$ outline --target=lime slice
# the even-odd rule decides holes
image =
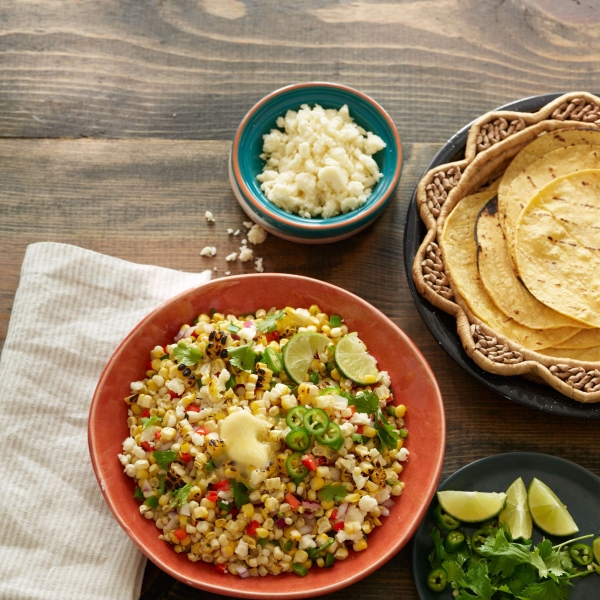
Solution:
[[[299,384],[303,382],[307,376],[310,364],[317,352],[323,352],[332,341],[325,335],[313,332],[302,332],[291,337],[283,349],[282,354],[284,368],[287,374],[295,383]]]
[[[498,519],[500,523],[506,522],[508,526],[513,539],[531,539],[532,533],[532,521],[527,502],[527,491],[522,478],[519,478],[511,484],[507,491],[506,505],[503,511],[499,514]]]
[[[371,385],[378,382],[381,377],[374,358],[368,353],[364,344],[355,334],[349,334],[340,339],[336,346],[334,358],[338,369],[343,376],[360,385]]]
[[[451,516],[460,521],[468,523],[475,523],[485,521],[494,517],[500,513],[505,505],[506,497],[506,493],[490,493],[467,491],[442,491],[437,493],[437,498],[443,510]]]
[[[530,485],[528,493],[528,503],[532,518],[535,524],[542,530],[548,534],[559,536],[567,536],[577,533],[579,530],[573,519],[569,513],[566,507],[548,486],[536,478],[534,478]]]
[[[593,541],[593,552],[596,563],[600,565],[600,536]]]

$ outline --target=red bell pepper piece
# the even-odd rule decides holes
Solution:
[[[161,432],[159,431],[155,431],[154,435],[155,439],[160,440],[161,436]]]
[[[180,397],[180,395],[171,390],[168,390],[168,393],[172,399],[179,397]]]
[[[189,404],[185,409],[186,412],[200,412],[200,410],[201,410],[199,406],[195,404]]]
[[[220,563],[215,565],[215,571],[216,571],[221,574],[225,574],[227,571],[227,567],[226,563]]]
[[[192,458],[191,454],[187,453],[180,453],[180,459],[184,461],[185,462],[189,462],[193,459]]]
[[[303,465],[309,469],[311,471],[316,471],[317,465],[318,467],[317,462],[314,457],[310,454],[306,455],[304,455],[301,461]]]
[[[334,521],[336,519],[337,515],[337,509],[334,509],[329,517],[331,521]]]
[[[143,449],[147,452],[150,452],[154,450],[153,446],[151,446],[149,442],[145,441],[140,444],[142,448]]]
[[[344,521],[340,521],[333,524],[333,528],[335,531],[339,531],[343,529],[344,529],[345,524]]]
[[[197,433],[201,435],[206,435],[210,432],[204,427],[200,427],[196,429],[195,428],[195,433]]]
[[[259,522],[252,520],[249,524],[246,531],[248,535],[253,536],[256,534],[256,530],[260,527],[260,523],[257,523]]]
[[[294,496],[290,493],[287,493],[284,499],[294,510],[300,505],[300,501]]]
[[[218,498],[218,492],[214,491],[209,491],[207,495],[206,496],[207,500],[211,502],[216,502]]]
[[[229,480],[225,479],[218,482],[212,485],[212,490],[226,491],[230,490],[230,484]]]
[[[150,411],[149,409],[145,409],[140,413],[140,417],[142,418],[146,418],[150,417]]]
[[[183,540],[186,536],[187,538],[187,533],[185,529],[184,528],[180,528],[176,530],[175,529],[174,533],[178,540]]]
[[[364,426],[358,424],[356,432],[357,433],[362,435],[364,430]]]

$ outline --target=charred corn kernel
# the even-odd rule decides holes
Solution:
[[[215,527],[224,528],[227,522],[225,519],[220,518],[215,521]]]
[[[225,474],[226,478],[236,478],[238,474],[237,472],[229,467],[228,466],[225,470]]]
[[[132,404],[131,407],[132,412],[136,415],[139,415],[142,411],[141,407],[140,406],[136,404]]]
[[[300,541],[302,537],[302,535],[298,530],[294,529],[292,529],[289,533],[289,538],[293,540],[294,541]],[[299,561],[302,562],[304,561]]]
[[[149,478],[149,473],[147,469],[138,469],[136,473],[136,477],[138,480],[147,479]]]
[[[195,398],[195,394],[185,394],[187,395],[183,396],[180,402],[184,407],[186,407],[194,402]]]
[[[394,411],[396,418],[402,418],[405,416],[406,412],[406,406],[402,404],[401,404],[397,406],[396,406]]]
[[[335,552],[334,557],[338,560],[345,560],[348,556],[348,550],[344,547],[339,547]]]
[[[369,480],[368,480],[365,485],[365,486],[369,492],[375,492],[379,490],[379,486],[373,482]]]
[[[259,537],[262,538],[266,538],[269,536],[269,532],[266,528],[262,527],[261,528],[257,528],[256,532]]]
[[[344,499],[344,501],[350,503],[358,503],[361,497],[360,494],[356,493],[355,493],[347,495]]]
[[[310,384],[308,383],[301,383],[297,389],[297,393],[298,395],[305,394],[309,395],[310,391]]]
[[[332,501],[321,501],[320,503],[323,508],[324,509],[328,511],[334,507],[334,502]]]
[[[353,549],[358,552],[367,549],[367,543],[366,539],[362,538],[357,542],[353,544]]]
[[[322,477],[316,476],[318,477],[314,477],[310,482],[310,485],[311,489],[316,491],[322,489],[325,485],[325,481]]]
[[[377,434],[377,433],[376,429],[370,426],[365,426],[362,435],[363,435],[370,438],[374,438]]]
[[[370,521],[364,521],[362,525],[362,530],[364,533],[368,535],[372,531],[373,527]]]
[[[334,368],[331,372],[331,376],[335,381],[339,381],[341,380],[341,376],[337,368]]]

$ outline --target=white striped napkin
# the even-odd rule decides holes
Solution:
[[[90,402],[102,369],[120,342],[143,317],[167,298],[210,279],[209,270],[199,274],[184,273],[153,266],[139,265],[64,244],[38,243],[27,248],[4,348],[0,360],[0,496],[2,505],[0,531],[0,598],[6,600],[135,600],[139,595],[146,560],[114,520],[102,498],[92,470],[87,444],[87,421]]]

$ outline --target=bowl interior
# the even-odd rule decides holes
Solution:
[[[389,191],[400,167],[398,163],[401,152],[397,139],[397,132],[390,125],[384,112],[375,104],[353,90],[341,87],[333,87],[322,84],[307,84],[306,86],[286,88],[270,97],[255,110],[239,133],[239,144],[234,150],[238,159],[240,174],[249,191],[264,208],[299,225],[309,222],[317,227],[319,222],[331,224],[342,223],[352,216],[360,215],[380,200],[382,195]],[[298,110],[302,104],[319,105],[326,109],[331,108],[339,109],[347,103],[352,118],[358,125],[382,138],[387,147],[373,155],[383,176],[374,187],[370,196],[364,205],[355,211],[326,219],[320,218],[308,220],[297,215],[286,212],[267,200],[260,188],[260,183],[256,178],[263,170],[264,162],[260,157],[263,144],[263,136],[276,127],[276,121],[279,116],[284,116],[288,110]]]
[[[408,337],[381,313],[366,302],[344,290],[323,282],[293,275],[263,274],[240,276],[222,279],[192,289],[163,304],[140,323],[121,344],[105,368],[92,401],[88,433],[93,466],[105,499],[115,518],[134,542],[155,564],[184,583],[217,593],[252,598],[298,598],[327,593],[354,583],[384,564],[410,539],[423,516],[432,497],[440,475],[445,447],[445,425],[442,399],[435,379],[427,363]],[[210,564],[190,562],[184,555],[176,554],[168,544],[158,539],[159,532],[152,521],[148,521],[139,514],[138,503],[133,497],[134,482],[125,475],[117,457],[124,439],[129,435],[126,423],[127,407],[123,399],[129,392],[129,383],[144,377],[149,352],[154,346],[170,343],[182,324],[211,309],[227,313],[246,313],[277,306],[307,307],[316,303],[326,312],[342,315],[351,330],[356,330],[384,369],[391,374],[395,403],[404,403],[408,408],[406,423],[410,433],[406,445],[411,454],[401,477],[406,485],[404,494],[398,498],[388,517],[383,519],[383,526],[369,534],[367,551],[354,553],[331,569],[314,568],[301,582],[296,575],[265,576],[246,580],[217,573]]]

